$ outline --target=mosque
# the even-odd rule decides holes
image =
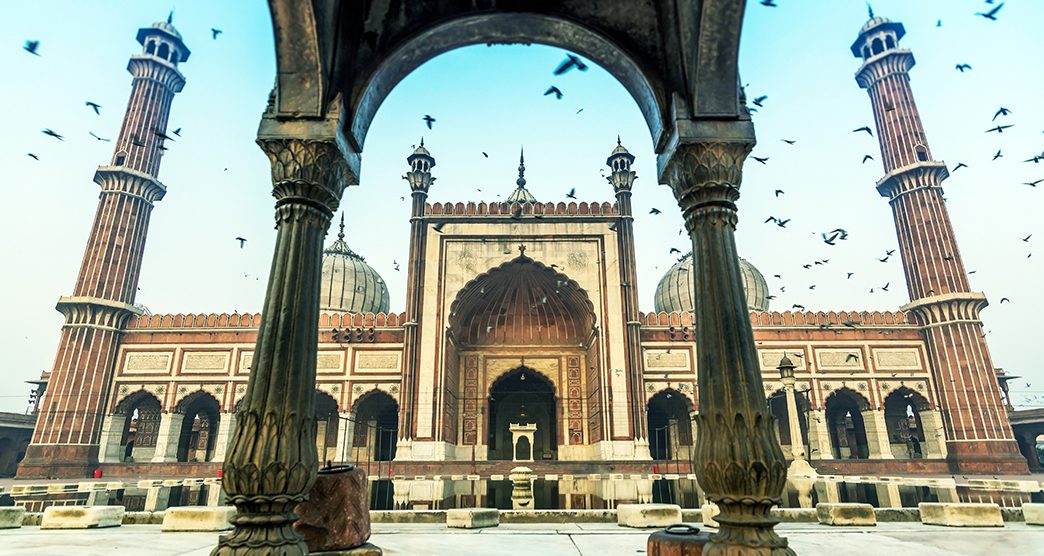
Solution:
[[[315,401],[319,460],[338,462],[383,461],[397,474],[503,473],[521,461],[540,473],[646,472],[660,461],[688,473],[697,433],[693,417],[699,409],[693,324],[693,260],[686,254],[655,285],[655,307],[639,311],[637,276],[631,203],[634,156],[618,142],[606,159],[613,202],[544,202],[527,190],[524,159],[520,158],[515,188],[505,202],[429,203],[437,159],[422,143],[406,158],[406,181],[412,195],[406,300],[391,299],[382,275],[348,244],[342,223],[323,253]],[[893,207],[912,302],[894,311],[773,312],[765,277],[750,261],[741,265],[767,400],[779,422],[779,441],[788,457],[807,457],[819,473],[898,474],[969,472],[1025,472],[1026,462],[1019,454],[977,315],[986,298],[970,291],[944,204],[936,203],[947,168],[930,155],[908,84],[913,55],[899,47],[903,25],[876,17],[863,26],[852,49],[862,64],[856,79],[871,94],[886,171],[877,188]],[[82,476],[99,467],[107,475],[214,476],[228,452],[263,314],[142,314],[134,299],[150,211],[166,190],[157,179],[163,139],[149,132],[141,145],[137,129],[164,129],[171,100],[185,82],[178,65],[190,57],[180,35],[168,22],[139,30],[142,52],[132,57],[133,90],[113,160],[95,175],[103,193],[75,293],[58,301],[67,320],[30,445],[20,476]],[[952,253],[944,263],[931,253]],[[798,410],[788,412],[788,395]]]

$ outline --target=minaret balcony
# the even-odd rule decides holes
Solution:
[[[919,162],[895,169],[889,172],[877,182],[876,187],[881,196],[889,198],[892,203],[901,196],[917,190],[940,186],[943,180],[948,177],[949,172],[944,162],[938,161]]]
[[[130,58],[127,69],[136,79],[143,79],[155,81],[167,87],[172,91],[176,93],[182,90],[186,82],[185,77],[172,63],[155,55],[137,54]]]
[[[957,323],[980,323],[980,311],[989,304],[985,294],[981,292],[956,292],[945,294],[935,295],[915,300],[900,307],[901,311],[915,313],[921,326],[934,326]]]
[[[856,80],[860,87],[865,89],[870,87],[882,79],[891,75],[906,73],[914,66],[916,62],[911,51],[907,49],[891,49],[867,58],[857,71],[855,75]]]
[[[162,199],[166,192],[166,187],[154,177],[146,173],[123,166],[100,166],[97,170],[93,180],[102,188],[103,192],[122,194],[140,198],[151,204]]]

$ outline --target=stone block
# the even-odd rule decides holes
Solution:
[[[718,528],[719,526],[718,522],[713,518],[720,513],[719,507],[713,503],[706,503],[701,506],[702,523],[706,526]]]
[[[446,513],[446,526],[452,528],[457,528],[472,529],[499,526],[500,511],[494,508],[473,508],[465,509],[461,509],[449,509]]]
[[[1025,522],[1029,525],[1044,525],[1044,503],[1024,503],[1021,508]]]
[[[680,506],[672,504],[620,504],[617,508],[617,525],[636,528],[657,527],[664,527],[681,523],[682,519]]]
[[[6,507],[0,507],[0,529],[20,528],[21,526],[26,512],[24,507],[16,506],[10,506]]]
[[[189,506],[168,508],[164,513],[161,531],[168,532],[178,531],[180,532],[223,531],[233,528],[230,519],[236,515],[236,509],[230,506],[204,507]]]
[[[300,517],[293,527],[302,534],[311,553],[349,549],[363,545],[369,539],[371,531],[367,482],[364,472],[357,467],[346,465],[320,469],[317,479],[309,493],[307,500],[296,506],[295,511]]]
[[[876,518],[873,505],[860,503],[818,503],[816,507],[817,517],[820,524],[835,526],[876,526]]]
[[[919,503],[921,522],[925,524],[958,527],[1003,527],[1003,521],[999,505],[988,503]]]
[[[52,506],[45,509],[40,525],[40,529],[82,529],[116,527],[122,524],[125,511],[123,506]]]

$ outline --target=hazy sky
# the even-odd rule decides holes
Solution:
[[[364,149],[361,183],[343,196],[349,245],[381,273],[390,287],[392,310],[403,310],[405,274],[392,268],[407,257],[408,212],[405,158],[422,135],[437,161],[431,201],[495,201],[514,187],[519,146],[525,145],[528,187],[540,201],[560,201],[574,187],[580,200],[613,200],[611,188],[599,174],[618,134],[637,159],[634,200],[641,309],[652,310],[652,295],[659,278],[677,258],[668,248],[689,249],[670,189],[657,184],[651,138],[636,106],[616,80],[598,67],[553,78],[551,73],[565,52],[545,46],[475,46],[444,54],[411,73],[391,94],[375,118]],[[771,309],[784,311],[797,302],[812,310],[894,310],[908,300],[898,256],[883,264],[875,260],[897,245],[889,204],[873,188],[883,173],[876,139],[850,130],[873,123],[869,100],[852,78],[860,63],[848,50],[867,15],[862,0],[777,0],[778,9],[750,1],[743,32],[740,65],[749,98],[769,95],[754,118],[759,142],[753,154],[771,159],[765,165],[749,160],[743,181],[738,238],[741,253],[766,275],[775,296]],[[71,294],[99,193],[92,180],[95,167],[110,160],[112,144],[95,140],[88,131],[109,139],[117,134],[130,89],[127,59],[140,48],[133,39],[138,28],[165,18],[170,3],[45,1],[9,3],[0,22],[0,99],[6,111],[0,139],[7,208],[0,222],[0,301],[6,313],[0,324],[0,410],[23,411],[30,386],[23,384],[51,366],[63,318],[53,309],[58,296]],[[973,286],[994,301],[983,315],[995,364],[1026,379],[1014,383],[1022,407],[1044,406],[1044,372],[1038,367],[1037,333],[1028,316],[1044,313],[1040,288],[1044,251],[1027,258],[1044,239],[1040,217],[1044,185],[1035,189],[1021,183],[1044,178],[1044,165],[1021,162],[1044,150],[1040,22],[1044,20],[1044,1],[1008,0],[995,23],[973,15],[985,5],[979,0],[878,0],[876,13],[905,23],[908,34],[901,45],[914,51],[913,88],[933,154],[950,165],[968,164],[945,182],[950,213]],[[153,212],[137,301],[155,313],[257,311],[261,307],[274,238],[268,161],[254,143],[258,121],[274,79],[274,48],[266,2],[177,1],[174,21],[193,54],[181,67],[188,83],[172,104],[171,126],[184,130],[163,160],[160,178],[169,191]],[[1004,122],[1016,124],[1002,135],[984,133],[1000,105],[1014,111]],[[819,241],[818,232],[844,226],[851,239],[832,248]],[[785,230],[762,222],[770,215],[793,219]],[[26,39],[41,40],[38,58],[20,48]],[[566,93],[561,102],[541,95],[551,83]],[[61,143],[39,133],[46,127],[67,136]],[[828,258],[831,263],[806,271],[801,264]],[[103,105],[100,117],[83,105],[88,99]],[[432,132],[420,120],[425,113],[438,119]],[[969,63],[973,71],[958,73],[956,63]],[[210,27],[225,31],[212,41]],[[879,160],[860,164],[865,153]],[[235,236],[250,240],[241,250]]]

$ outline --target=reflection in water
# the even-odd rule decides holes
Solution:
[[[379,480],[370,482],[371,510],[416,510],[485,507],[503,509],[614,509],[621,503],[666,503],[677,504],[686,509],[699,509],[706,500],[703,492],[694,479],[568,479],[548,480],[540,477],[532,481],[532,498],[521,503],[511,481],[506,478],[502,480]],[[811,507],[820,502],[852,502],[867,503],[877,507],[915,507],[922,502],[993,502],[1005,507],[1017,507],[1026,502],[1044,502],[1044,493],[1012,490],[1005,491],[957,486],[951,479],[897,480],[861,481],[856,480],[838,481],[820,478],[815,481],[807,497]],[[783,508],[800,508],[801,493],[789,480],[783,496]]]

